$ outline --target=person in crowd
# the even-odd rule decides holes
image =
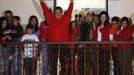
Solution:
[[[24,57],[23,61],[24,59],[24,74],[27,75],[36,75],[36,66],[38,54],[39,53],[38,46],[37,44],[24,44],[24,52],[21,52],[24,54],[22,56]],[[39,42],[39,40],[37,36],[33,34],[34,28],[34,26],[30,24],[29,23],[26,27],[26,34],[24,34],[21,40],[21,42],[28,42],[26,43],[35,42]]]
[[[71,15],[73,8],[73,0],[70,0],[70,4],[69,8],[65,14],[63,16],[63,11],[61,7],[56,7],[54,11],[54,16],[50,10],[49,12],[49,10],[43,1],[44,0],[40,0],[41,5],[44,12],[45,12],[46,18],[51,29],[50,33],[51,31],[51,37],[48,37],[51,39],[48,41],[55,42],[60,42],[64,41],[65,42],[69,40],[68,34],[69,36],[68,32],[70,20],[71,19]],[[54,31],[57,30],[57,27],[58,27],[58,30],[59,31]],[[65,32],[61,34],[60,32]],[[65,37],[61,37],[64,35],[65,35]],[[55,36],[55,38],[52,37]],[[61,25],[59,26],[56,25]]]
[[[97,55],[96,44],[91,44],[90,51],[91,49],[90,54],[90,61],[91,63],[89,67],[90,67],[90,71],[92,68],[92,74],[95,75],[97,74],[97,64],[96,66],[97,62],[97,59],[96,61]],[[93,18],[93,19],[90,31],[89,35],[89,39],[94,42],[95,41],[97,40],[96,36],[97,38],[97,31],[99,23],[99,15],[97,15],[95,14]]]
[[[69,24],[71,20],[71,16],[73,8],[73,1],[75,0],[70,0],[70,4],[68,9],[64,15],[63,16],[63,11],[61,7],[56,7],[54,10],[54,14],[50,11],[49,10],[46,5],[43,1],[44,0],[40,0],[40,3],[43,10],[45,14],[48,24],[50,28],[49,33],[49,38],[48,42],[68,42],[69,40]],[[57,61],[58,57],[59,57],[61,64],[61,68],[60,75],[65,75],[65,63],[66,51],[63,50],[68,50],[64,48],[66,47],[65,45],[61,47],[64,49],[60,49],[58,52],[58,45],[55,45],[55,49],[54,46],[52,49],[52,46],[49,52],[50,58],[49,57],[50,61],[49,59],[50,63],[50,70],[51,68],[50,73],[51,71],[52,75],[56,75],[58,73],[57,70]]]
[[[6,17],[0,17],[0,40],[4,42],[7,40],[10,40],[8,39],[9,37],[5,34],[8,33],[8,19],[7,21]]]
[[[97,38],[97,31],[99,23],[99,15],[95,15],[93,19],[93,23],[91,27],[90,36],[90,38],[92,41],[96,41],[97,40],[96,36]]]
[[[9,31],[10,31],[8,27],[8,21],[6,17],[0,17],[0,41],[5,44],[1,45],[1,52],[4,60],[3,63],[4,66],[3,71],[3,75],[9,75],[9,68],[8,70],[9,62],[10,50],[11,49],[7,47],[9,47],[6,43],[10,41],[11,39],[10,34],[9,36]]]
[[[46,41],[47,42],[49,38],[48,34],[49,28],[49,24],[48,26],[47,20],[43,21],[42,21],[40,25],[40,33],[39,34],[40,40],[45,42]]]
[[[5,17],[7,18],[8,22],[8,26],[11,30],[13,27],[12,19],[13,17],[13,12],[10,10],[6,10],[5,13]]]
[[[99,20],[100,20],[97,31],[97,37],[94,39],[97,39],[98,43],[99,42],[109,41],[109,32],[111,25],[109,22],[109,17],[107,12],[106,11],[102,11],[99,16]],[[99,48],[98,53],[99,51],[99,74],[102,75],[109,75],[109,62],[110,54],[109,45],[107,44],[98,44]]]
[[[89,35],[90,35],[91,28],[93,21],[94,13],[95,12],[91,11],[87,13],[85,19],[85,21],[83,21],[80,27],[81,29],[80,30],[82,31],[80,32],[81,34],[80,33],[81,37],[80,41],[86,41],[90,40],[89,37],[90,39]]]
[[[19,41],[23,34],[23,28],[20,22],[20,17],[18,16],[13,16],[12,22],[14,26],[13,33],[14,31],[14,35],[12,36],[14,36],[14,40],[18,40]]]
[[[109,31],[110,36],[109,34],[109,40],[112,41],[113,39],[114,34],[116,34],[116,32],[120,26],[119,23],[120,25],[120,21],[119,17],[116,16],[111,19],[112,25],[112,26]]]
[[[12,36],[13,40],[11,41],[15,42],[19,42],[19,41],[21,38],[23,34],[23,28],[20,23],[20,17],[18,16],[13,16],[12,20],[13,26],[14,24],[12,31]],[[19,72],[20,65],[20,61],[19,54],[20,56],[19,51],[20,53],[18,46],[14,44],[15,45],[12,45],[11,49],[12,53],[11,51],[11,56],[13,57],[13,61],[11,63],[12,67],[11,68],[13,67],[13,71],[14,75],[19,75],[20,70]]]
[[[98,25],[99,23],[99,15],[94,15],[93,21],[94,25]]]
[[[23,29],[21,25],[20,27],[20,22],[18,21],[20,21],[18,16],[14,16],[12,20],[12,24],[13,24],[12,28],[7,25],[7,30],[5,29],[1,29],[2,31],[1,30],[2,34],[4,31],[5,38],[6,36],[5,41],[7,40],[11,42],[19,42],[20,39],[23,34]],[[19,73],[18,69],[15,68],[18,68],[19,64],[18,66],[19,62],[15,62],[19,60],[18,59],[19,55],[14,55],[16,54],[15,53],[19,54],[17,53],[19,52],[15,50],[17,49],[15,44],[11,44],[10,47],[11,45],[10,49],[9,53],[10,51],[9,57],[10,59],[8,64],[9,64],[8,68],[10,69],[9,72],[10,74],[13,70],[14,74],[14,75],[18,75],[18,71]]]
[[[36,34],[34,35],[39,36],[39,32],[38,23],[38,18],[34,15],[33,15],[31,16],[30,16],[28,25],[29,24],[30,24],[34,26],[34,29],[33,34]]]
[[[77,40],[77,36],[79,36],[78,26],[76,22],[77,21],[73,21],[70,23],[70,28],[69,29],[70,33],[69,31],[70,35],[69,38],[70,36],[70,41],[73,42],[79,41]]]
[[[120,67],[121,73],[120,75],[132,75],[132,67],[131,62],[132,64],[132,58],[133,50],[131,46],[131,44],[118,44],[119,54]],[[121,25],[120,29],[118,29],[115,36],[114,37],[115,41],[120,41],[127,42],[132,41],[132,33],[134,32],[132,32],[128,17],[126,17],[124,16],[121,20]]]
[[[117,75],[122,75],[120,74],[119,63],[119,53],[118,48],[115,43],[114,45],[113,43],[111,52],[112,54],[112,58],[111,59],[113,60],[114,64],[114,74]],[[116,33],[116,32],[120,27],[120,18],[116,16],[114,16],[111,20],[112,25],[109,31],[109,39],[110,41],[114,41],[114,36]]]
[[[70,42],[78,42],[77,38],[80,34],[79,33],[79,29],[77,23],[77,19],[76,19],[70,23],[69,34],[70,34],[69,38],[70,36]],[[71,53],[70,54],[71,57],[70,58],[68,58],[72,60],[71,58],[73,58],[73,60],[74,63],[72,63],[74,68],[73,72],[74,70],[73,74],[76,75],[78,75],[78,61],[77,63],[78,59],[76,58],[78,53],[77,50],[77,45],[75,44],[71,44],[70,47],[70,51],[71,49],[70,53],[71,52],[74,54],[71,56]],[[68,63],[67,62],[67,66],[69,64],[70,67],[71,65],[70,66],[71,63],[72,62]],[[76,15],[75,17],[77,17]],[[70,70],[72,70],[71,68]]]
[[[80,26],[80,40],[78,41],[90,41],[90,37],[89,34],[90,36],[91,27],[93,22],[94,12],[93,11],[89,11],[86,15],[84,21],[83,20]],[[79,69],[80,73],[78,74],[82,74],[80,75],[84,74],[84,65],[80,65],[85,63],[83,62],[84,60],[84,49],[83,51],[84,47],[83,45],[79,45],[79,47],[81,47],[79,51],[78,50],[79,64]],[[88,62],[87,67],[88,70],[90,69],[91,62],[90,57],[91,57],[90,52],[92,51],[88,50],[86,52],[87,64]],[[86,45],[86,47],[89,47],[89,45]],[[89,71],[88,72],[87,70],[87,74],[89,74]]]
[[[41,55],[43,59],[43,63],[42,67],[43,65],[42,72],[43,72],[42,75],[46,75],[49,74],[49,70],[48,72],[49,68],[49,66],[48,62],[49,64],[48,59],[48,54],[47,45],[45,44],[46,45],[42,45],[42,48]],[[40,25],[39,36],[41,41],[43,42],[47,42],[49,38],[48,34],[49,30],[49,26],[47,22],[47,20],[43,21],[42,21]]]
[[[79,35],[76,37],[76,40],[79,41],[81,40],[81,27],[82,23],[84,20],[83,15],[79,14],[77,15],[75,15],[75,21],[77,25]]]

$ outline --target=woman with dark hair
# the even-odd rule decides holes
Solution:
[[[38,18],[36,16],[32,15],[31,17],[30,15],[29,22],[28,24],[35,26],[34,27],[33,35],[34,33],[37,37],[39,34],[38,22]]]
[[[8,19],[7,21],[6,17],[1,17],[0,20],[0,40],[4,42],[8,40],[10,40],[8,34],[9,33],[8,26]]]
[[[107,12],[106,11],[102,11],[99,16],[99,22],[97,31],[97,35],[96,39],[98,39],[95,41],[102,42],[109,41],[109,31],[111,27],[111,24],[109,22],[109,17]],[[110,54],[109,45],[107,44],[98,44],[99,50],[98,49],[99,55],[99,74],[102,75],[109,75],[109,62]]]
[[[117,44],[112,44],[112,48],[111,52],[112,56],[111,54],[114,64],[113,62],[114,70],[114,74],[116,75],[120,75],[119,62],[119,55],[118,51],[119,53],[118,49]],[[113,18],[112,16],[111,23],[112,25],[109,31],[109,39],[110,41],[114,41],[114,36],[116,33],[116,32],[120,27],[120,18],[118,16],[114,16]]]
[[[8,21],[6,17],[1,17],[0,20],[0,41],[4,43],[5,44],[1,45],[1,52],[3,57],[2,58],[4,59],[3,64],[4,68],[3,69],[3,75],[9,75],[9,68],[8,70],[9,63],[9,59],[8,59],[10,55],[10,49],[9,49],[7,44],[6,46],[6,42],[7,42],[12,38],[8,35],[10,31],[8,29]]]
[[[132,75],[132,64],[131,66],[132,60],[133,50],[131,46],[131,44],[118,44],[119,54],[120,67],[121,73],[120,75]],[[133,31],[131,28],[131,27],[128,17],[126,17],[124,16],[121,20],[121,28],[117,30],[116,35],[114,37],[115,41],[124,41],[125,42],[132,41],[132,37]]]

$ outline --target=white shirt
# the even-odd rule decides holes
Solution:
[[[97,30],[98,35],[97,40],[97,41],[101,42],[99,41],[102,41],[102,32],[101,34],[100,29],[104,27],[105,26],[99,26]]]
[[[25,44],[24,47],[24,57],[27,58],[32,58],[34,55],[35,50],[35,46],[37,46],[37,44]],[[37,36],[33,34],[31,35],[26,34],[24,35],[23,36],[21,40],[21,42],[39,42],[39,40]]]

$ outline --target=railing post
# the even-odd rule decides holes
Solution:
[[[99,49],[99,45],[97,43],[97,50],[96,48],[97,56],[97,75],[99,75],[99,51],[98,53]]]
[[[74,56],[73,54],[74,50],[73,52],[73,47],[71,47],[71,66],[72,72],[71,70],[71,75],[73,75],[74,67],[73,69],[74,63],[73,61],[75,60],[73,60]],[[72,44],[71,43],[71,45],[72,45]]]
[[[84,44],[84,75],[86,75],[86,55],[87,57],[86,52],[86,44]]]
[[[18,44],[20,45],[20,75],[24,75],[23,72],[24,68],[23,70],[23,43]]]

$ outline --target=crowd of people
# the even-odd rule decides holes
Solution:
[[[111,22],[109,17],[108,12],[104,11],[100,12],[100,14],[96,14],[92,11],[87,12],[87,14],[79,14],[79,13],[75,15],[75,20],[71,21],[71,17],[73,9],[73,5],[74,1],[70,0],[70,4],[66,12],[64,14],[61,7],[57,7],[54,9],[54,13],[47,8],[46,4],[41,0],[40,1],[40,3],[43,10],[45,14],[44,15],[46,19],[46,20],[39,23],[37,16],[33,15],[29,17],[29,20],[27,25],[25,29],[22,28],[25,28],[21,25],[20,16],[15,16],[11,10],[7,10],[5,11],[5,15],[0,17],[0,42],[4,43],[1,48],[1,52],[4,60],[4,66],[3,71],[4,69],[3,75],[10,75],[10,68],[8,64],[10,63],[14,64],[16,62],[11,60],[14,58],[15,52],[15,45],[12,45],[11,49],[9,49],[5,43],[8,42],[40,42],[38,41],[45,42],[93,42],[126,42],[133,42],[134,40],[134,26],[132,23],[130,18],[125,16],[124,17],[114,16],[111,18]],[[43,52],[40,50],[45,50],[46,53],[44,57],[46,58],[47,57],[44,62],[48,61],[47,63],[43,63],[50,67],[49,68],[45,66],[43,67],[48,69],[43,69],[43,71],[47,71],[42,73],[42,75],[47,75],[48,73],[51,75],[57,75],[57,61],[59,60],[61,64],[61,66],[60,75],[71,75],[72,71],[71,66],[65,67],[67,61],[68,62],[73,65],[71,58],[71,48],[73,48],[73,55],[74,60],[76,56],[79,57],[78,65],[78,71],[74,70],[73,75],[84,75],[84,65],[83,60],[84,58],[79,56],[84,55],[83,45],[76,45],[74,44],[68,47],[69,46],[64,45],[60,45],[60,50],[58,49],[59,45],[56,44],[52,45],[47,45],[47,47],[39,48],[38,50],[38,45],[36,44],[32,44],[34,45],[28,44],[29,45],[24,44],[24,60],[23,58],[24,63],[24,67],[25,75],[36,75],[34,74],[33,73],[36,68],[37,58],[41,52],[43,56]],[[111,45],[107,44],[92,44],[93,46],[94,47],[88,46],[92,48],[92,52],[87,50],[87,55],[89,55],[89,59],[87,56],[87,62],[90,63],[91,59],[90,59],[90,54],[95,55],[97,55],[96,50],[99,49],[98,51],[99,63],[99,75],[109,75],[110,64],[109,61],[112,55],[112,59],[114,63],[114,75],[132,75],[132,61],[134,54],[134,44],[125,43],[119,44],[115,43]],[[97,75],[96,70],[96,62],[97,61],[92,61],[92,65],[94,70],[92,75]],[[18,68],[14,73],[13,75],[20,75],[19,67]],[[91,56],[93,60],[96,59],[95,56]],[[78,52],[77,48],[81,48]],[[19,62],[18,64],[14,66],[19,66]],[[89,69],[91,68],[86,68]],[[88,72],[87,75],[89,74]]]

